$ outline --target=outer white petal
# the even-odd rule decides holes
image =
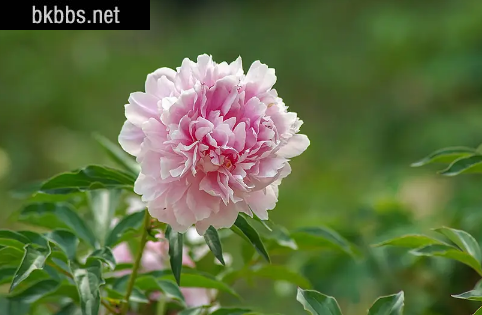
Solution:
[[[145,135],[141,128],[140,128],[127,121],[126,120],[118,137],[118,141],[122,148],[128,153],[134,156],[136,156],[140,153],[141,149],[141,145],[145,137]]]
[[[288,142],[277,151],[277,155],[281,157],[287,158],[291,158],[299,155],[305,151],[310,144],[310,141],[306,135],[300,134],[294,134],[288,141]]]

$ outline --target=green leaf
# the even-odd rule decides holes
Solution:
[[[0,245],[3,246],[12,247],[17,248],[23,251],[24,246],[29,243],[30,243],[30,240],[26,237],[19,233],[9,230],[0,230]]]
[[[29,244],[30,243],[46,248],[49,247],[49,244],[47,239],[42,235],[36,232],[30,231],[18,231],[18,233],[19,233],[26,237],[26,238],[30,240]]]
[[[101,146],[106,152],[112,160],[129,172],[134,176],[138,176],[140,171],[140,167],[137,163],[134,158],[125,152],[122,148],[105,137],[99,134],[94,134],[94,137]]]
[[[261,256],[263,256],[270,263],[270,259],[265,247],[258,233],[248,222],[242,215],[238,215],[234,225],[240,230],[232,229],[237,234],[241,231],[249,242],[251,243]]]
[[[29,276],[34,270],[43,269],[45,263],[47,259],[51,252],[50,247],[44,248],[34,248],[34,245],[28,243],[25,247],[24,255],[22,261],[15,274],[10,287],[10,292]]]
[[[119,204],[122,191],[115,189],[110,190],[102,189],[92,190],[87,192],[89,202],[91,211],[93,215],[95,224],[95,229],[94,229],[99,240],[101,240],[101,244],[103,244],[110,229],[115,212]]]
[[[303,305],[304,309],[308,311],[313,315],[342,315],[341,311],[337,302],[335,298],[325,295],[313,290],[304,290],[298,287],[297,297],[297,301]]]
[[[482,155],[472,155],[474,156],[464,157],[456,160],[451,164],[444,170],[439,173],[442,175],[449,176],[453,176],[461,174],[470,173],[482,173]]]
[[[222,265],[226,265],[225,264],[223,257],[222,245],[217,231],[213,226],[210,226],[206,231],[204,235],[204,238],[206,243],[211,251],[218,260]]]
[[[482,307],[481,307],[472,315],[482,315]]]
[[[105,290],[108,294],[108,298],[116,300],[120,302],[125,302],[125,295],[124,291],[127,289],[125,287],[121,288],[111,289],[106,287]],[[130,302],[146,304],[150,302],[147,296],[141,292],[138,288],[134,287],[129,298]],[[123,292],[120,292],[119,289],[122,289]]]
[[[115,270],[116,266],[116,261],[111,249],[108,247],[103,247],[103,248],[95,250],[88,258],[88,260],[95,259],[97,259],[108,265],[111,270]]]
[[[473,148],[463,147],[448,147],[436,151],[430,154],[424,158],[418,161],[411,164],[412,167],[418,167],[426,165],[432,163],[451,163],[456,160],[460,158],[469,156],[474,154],[477,152]]]
[[[2,247],[4,248],[0,248],[0,266],[5,265],[13,265],[18,266],[23,256],[23,255],[22,251],[16,248],[10,247]]]
[[[248,309],[238,308],[219,308],[210,315],[243,315],[247,314],[251,312],[252,311]]]
[[[74,260],[76,253],[78,243],[78,239],[74,234],[67,230],[58,229],[53,231],[46,234],[47,239],[59,247],[66,255],[69,260]]]
[[[78,290],[80,298],[82,313],[84,315],[98,315],[100,306],[100,286],[105,283],[102,277],[102,266],[100,260],[93,260],[84,268],[73,269],[74,280]]]
[[[277,244],[281,246],[290,248],[294,250],[298,250],[298,246],[296,242],[291,236],[289,232],[283,227],[279,225],[273,224],[270,225],[272,232],[267,234],[269,235],[267,237],[276,241]],[[266,222],[270,222],[272,221],[268,221]]]
[[[412,248],[418,248],[429,245],[444,244],[442,241],[423,235],[417,235],[413,234],[411,235],[406,235],[398,237],[373,245],[373,246],[378,247],[391,245],[389,246],[396,246]]]
[[[171,298],[180,301],[183,305],[185,302],[184,297],[178,286],[174,282],[167,280],[156,279],[153,275],[143,275],[136,278],[135,286],[141,290],[146,291],[161,291],[167,296]]]
[[[16,300],[20,301],[24,303],[33,303],[35,302],[44,296],[52,292],[59,286],[59,282],[54,280],[48,279],[46,280],[42,280],[32,285],[26,289],[9,297],[12,300]]]
[[[49,194],[69,194],[74,192],[101,189],[123,189],[132,190],[136,178],[134,175],[109,167],[95,165],[91,165],[81,169],[57,175],[51,178],[42,184],[40,191]]]
[[[76,314],[77,310],[78,310],[76,305],[73,303],[69,303],[60,309],[55,315],[72,315]]]
[[[311,283],[303,276],[300,273],[292,271],[286,267],[281,265],[264,265],[252,271],[253,275],[260,277],[266,278],[277,281],[284,281],[289,282],[296,285],[300,287],[304,287],[309,288],[311,287]]]
[[[201,315],[203,310],[203,307],[195,307],[197,308],[192,308],[186,309],[178,313],[178,315]]]
[[[463,263],[469,266],[482,275],[481,263],[472,256],[459,250],[454,247],[446,245],[434,244],[436,245],[430,245],[416,249],[412,250],[411,253],[418,256],[429,256],[442,257],[452,259]]]
[[[97,242],[95,236],[91,230],[70,205],[66,203],[33,203],[26,206],[21,212],[19,216],[19,220],[37,226],[45,227],[50,229],[63,228],[67,229],[72,232],[92,247],[96,247]]]
[[[475,301],[481,301],[482,303],[482,289],[480,288],[478,288],[473,290],[456,295],[452,295],[452,297],[460,299],[463,299]]]
[[[301,249],[306,248],[331,248],[336,250],[340,250],[355,258],[359,258],[361,255],[360,251],[352,244],[347,240],[340,235],[335,231],[329,228],[325,227],[307,227],[294,230],[291,235]]]
[[[12,279],[15,274],[17,267],[5,267],[0,269],[0,285],[3,284],[11,282]]]
[[[403,315],[404,299],[404,295],[403,290],[397,294],[382,297],[378,298],[369,310],[368,315]]]
[[[442,227],[434,230],[445,236],[460,248],[463,252],[467,253],[475,258],[479,263],[482,259],[481,251],[479,245],[472,235],[462,230],[458,230],[446,227]]]
[[[11,300],[6,297],[0,296],[0,314],[5,315],[28,315],[29,313],[30,308],[30,304],[20,302]]]
[[[125,217],[111,230],[106,239],[105,245],[112,248],[116,245],[121,242],[123,236],[126,232],[131,230],[140,228],[143,222],[145,214],[145,210],[133,213]]]
[[[178,285],[180,285],[181,281],[182,260],[183,254],[183,234],[176,232],[172,231],[171,227],[169,225],[166,230],[166,236],[169,242],[169,252],[171,269],[173,273],[175,279]]]
[[[194,269],[184,267],[182,270],[181,277],[182,280],[180,286],[183,287],[204,288],[213,289],[228,293],[236,297],[239,297],[237,293],[230,287],[225,283],[217,279],[211,275]],[[171,270],[163,270],[161,271],[155,271],[144,274],[142,276],[152,275],[156,278],[164,280],[169,280],[174,281],[175,279]]]

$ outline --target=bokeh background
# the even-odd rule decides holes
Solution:
[[[8,215],[22,204],[10,191],[29,182],[91,163],[110,163],[92,137],[92,132],[99,132],[115,142],[124,120],[124,106],[130,92],[143,90],[146,75],[161,66],[178,67],[185,56],[194,59],[201,53],[212,54],[215,61],[232,61],[239,55],[243,57],[245,71],[257,59],[276,69],[278,80],[275,86],[285,103],[305,121],[301,131],[310,137],[311,145],[305,154],[292,160],[293,173],[281,185],[279,205],[270,215],[274,221],[289,228],[317,225],[329,226],[358,245],[365,255],[361,261],[355,261],[346,255],[329,251],[302,253],[285,258],[287,264],[309,278],[317,290],[336,297],[346,315],[364,314],[376,297],[405,290],[407,315],[471,314],[479,304],[453,299],[450,295],[470,290],[479,277],[466,266],[444,260],[414,258],[404,250],[372,248],[373,244],[390,237],[410,232],[430,233],[430,229],[444,225],[467,230],[482,242],[481,177],[443,178],[435,174],[436,168],[411,168],[409,164],[440,147],[456,145],[477,146],[482,142],[482,0],[438,1],[227,1],[151,1],[151,31],[0,31],[0,227],[15,227]],[[295,292],[281,283],[260,282],[254,286],[241,282],[236,285],[246,304],[260,311],[291,315],[305,313],[294,298]]]

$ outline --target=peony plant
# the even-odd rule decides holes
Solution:
[[[200,55],[195,62],[185,58],[178,69],[160,68],[147,76],[145,91],[132,93],[125,108],[126,120],[118,138],[120,146],[100,135],[94,137],[117,166],[90,165],[51,177],[24,190],[24,206],[12,217],[20,227],[16,230],[0,229],[0,284],[4,289],[0,298],[0,314],[12,315],[37,314],[71,314],[75,315],[120,314],[235,315],[262,314],[243,301],[234,288],[237,281],[265,279],[289,283],[290,293],[310,313],[316,315],[341,315],[336,299],[312,290],[312,283],[300,271],[281,263],[284,259],[271,260],[270,255],[286,256],[301,250],[337,250],[354,259],[360,258],[360,249],[327,226],[302,227],[289,231],[271,220],[267,213],[277,205],[280,184],[291,172],[290,159],[303,153],[310,144],[308,137],[299,133],[302,122],[294,112],[290,112],[273,87],[276,80],[275,71],[258,61],[254,62],[245,74],[240,57],[230,64],[213,62],[211,55]],[[454,245],[424,236],[410,236],[385,242],[381,245],[423,246],[416,249],[418,254],[456,258],[481,273],[479,245],[464,231],[445,228],[440,230]],[[422,164],[450,155],[459,157],[445,174],[461,173],[478,167],[482,161],[476,150],[452,149],[429,156]],[[400,292],[378,299],[368,311],[370,315],[402,314],[405,294]],[[477,290],[456,297],[472,299],[481,298]],[[255,286],[268,299],[277,299],[272,291],[266,292]],[[225,304],[227,295],[238,302]]]

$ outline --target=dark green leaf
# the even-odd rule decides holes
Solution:
[[[482,275],[481,263],[472,256],[459,250],[454,247],[446,245],[429,245],[424,247],[417,249],[411,251],[412,254],[419,256],[429,256],[442,257],[451,259],[456,260],[465,264],[471,267],[481,275]]]
[[[411,164],[412,167],[418,167],[432,163],[451,163],[456,160],[460,158],[469,156],[475,154],[476,150],[472,148],[464,147],[448,147],[436,151],[430,154],[426,157],[416,162]]]
[[[313,315],[342,315],[341,311],[337,302],[333,297],[325,295],[313,290],[305,290],[298,288],[297,296],[297,300],[303,305],[304,309],[308,311]]]
[[[369,310],[367,315],[402,315],[403,313],[404,299],[404,295],[403,290],[397,294],[382,297],[378,298]]]
[[[42,184],[40,191],[49,194],[67,194],[80,191],[99,189],[125,189],[132,190],[136,177],[131,174],[109,167],[95,165],[91,165],[81,169],[57,175],[51,178]]]
[[[26,206],[20,213],[19,220],[36,226],[40,226],[52,229],[63,228],[67,229],[72,232],[92,247],[95,247],[97,243],[95,236],[87,225],[72,208],[69,204],[63,203],[34,203]]]
[[[252,311],[248,309],[238,308],[219,308],[210,315],[243,315],[247,314],[251,312]]]
[[[453,176],[466,173],[482,173],[482,155],[472,155],[474,156],[464,157],[456,160],[451,164],[444,170],[439,173],[442,175],[449,176]]]
[[[45,248],[49,247],[48,240],[42,235],[36,232],[30,231],[18,231],[18,233],[19,233],[26,237],[26,238],[30,240],[29,244],[30,243],[37,245],[41,247],[45,247]]]
[[[397,237],[380,243],[373,246],[377,247],[390,245],[392,246],[396,246],[412,248],[418,248],[429,245],[440,244],[445,244],[441,241],[424,235],[405,235],[403,236]]]
[[[468,233],[462,230],[458,230],[446,227],[442,227],[434,230],[445,236],[460,248],[463,252],[467,253],[475,258],[479,263],[482,259],[481,251],[479,245],[475,239]]]
[[[181,281],[182,260],[183,256],[183,234],[176,232],[172,231],[171,227],[169,225],[166,230],[166,236],[169,241],[169,252],[171,269],[173,273],[175,279],[178,285],[180,285]]]
[[[99,287],[105,283],[102,277],[102,266],[100,260],[91,260],[89,265],[84,268],[74,269],[73,272],[75,282],[79,293],[81,303],[82,315],[98,315],[100,306],[100,291]]]
[[[209,248],[214,255],[222,265],[226,265],[225,264],[223,256],[222,246],[217,230],[212,226],[210,226],[206,231],[204,235],[204,238]]]
[[[258,252],[262,256],[269,262],[271,261],[265,247],[258,233],[248,222],[242,215],[238,215],[238,216],[234,224],[246,237]],[[238,232],[234,229],[232,230],[236,233],[240,233]]]
[[[55,315],[72,315],[76,314],[78,309],[76,305],[73,303],[69,303],[60,309]]]
[[[46,234],[47,239],[58,246],[66,255],[69,260],[73,260],[75,257],[78,243],[78,239],[74,234],[67,230],[62,230],[58,229],[53,231]]]
[[[115,212],[119,204],[120,200],[121,190],[114,189],[110,190],[102,189],[97,190],[92,190],[87,192],[87,194],[90,206],[94,219],[95,225],[95,229],[94,229],[99,240],[101,240],[101,244],[104,244],[105,240],[110,229]]]
[[[89,257],[88,259],[98,259],[102,261],[104,263],[108,265],[111,270],[115,270],[116,266],[116,261],[111,249],[108,247],[103,247],[103,248],[95,250]]]
[[[54,291],[59,285],[57,281],[49,279],[43,280],[32,285],[26,289],[9,297],[12,300],[16,300],[20,301],[24,303],[33,303],[35,302],[44,296]]]
[[[14,247],[19,249],[23,251],[24,246],[32,241],[30,241],[30,240],[21,234],[13,231],[7,230],[0,230],[0,244],[1,246]]]
[[[146,291],[161,291],[167,296],[171,298],[179,301],[184,305],[184,297],[178,286],[174,282],[167,280],[157,279],[151,275],[147,275],[138,277],[136,280],[135,286],[141,290]]]
[[[45,263],[47,259],[51,252],[50,247],[44,248],[36,248],[31,244],[26,244],[24,255],[22,261],[15,274],[10,287],[10,292],[29,276],[34,270],[43,269]]]
[[[134,158],[125,152],[121,147],[107,139],[107,138],[99,134],[94,134],[95,138],[112,160],[129,172],[134,176],[138,175],[140,171],[140,167],[137,163]]]
[[[298,229],[291,233],[291,235],[301,249],[308,247],[323,248],[331,248],[336,250],[340,250],[350,255],[355,258],[361,257],[360,251],[352,244],[347,240],[340,235],[335,231],[329,228],[325,227],[307,227]]]
[[[106,239],[105,245],[112,248],[116,245],[121,241],[123,235],[128,231],[134,229],[138,229],[142,224],[145,214],[145,210],[133,213],[123,218],[110,232]]]
[[[141,292],[138,288],[134,287],[129,298],[130,302],[146,304],[150,302],[147,296]],[[108,297],[122,302],[125,302],[125,293],[120,291],[108,288],[105,288],[105,290],[108,294]],[[125,291],[125,288],[123,288],[123,291]]]
[[[27,315],[29,312],[30,308],[30,304],[24,303],[17,301],[13,301],[9,299],[6,297],[0,296],[0,314],[5,315]]]

